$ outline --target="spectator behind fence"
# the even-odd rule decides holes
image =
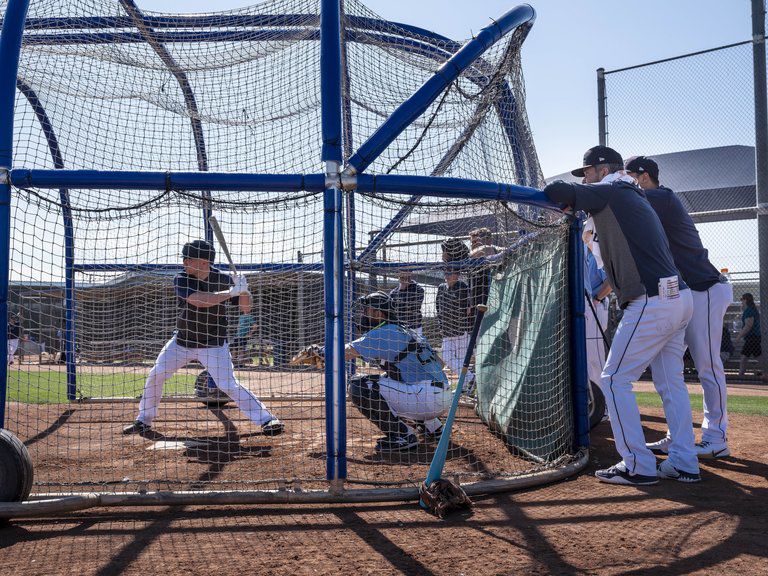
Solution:
[[[761,356],[762,352],[761,347],[760,315],[751,293],[745,293],[741,298],[741,302],[743,310],[742,315],[742,321],[743,327],[736,337],[737,341],[743,339],[743,344],[741,352],[739,376],[744,377],[748,358]]]
[[[394,309],[401,324],[407,328],[414,330],[421,336],[423,335],[422,318],[422,307],[424,300],[424,288],[417,283],[412,278],[412,272],[408,271],[401,271],[398,275],[399,285],[389,293]]]

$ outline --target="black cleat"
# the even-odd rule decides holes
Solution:
[[[282,434],[285,429],[284,425],[279,419],[275,418],[262,425],[262,434],[266,436],[276,436]]]
[[[128,425],[123,428],[122,433],[125,435],[135,434],[144,435],[148,434],[151,430],[151,426],[148,425],[139,420],[137,420],[132,423]]]
[[[401,452],[410,450],[418,445],[418,438],[414,433],[401,436],[387,436],[378,440],[375,448],[377,452],[385,453],[396,452]]]

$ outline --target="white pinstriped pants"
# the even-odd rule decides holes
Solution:
[[[678,299],[668,300],[644,296],[631,301],[627,306],[615,334],[601,378],[601,387],[605,397],[616,447],[628,471],[632,474],[656,476],[656,458],[646,446],[637,403],[631,385],[652,361],[654,373],[662,374],[663,385],[656,385],[661,396],[668,425],[672,433],[672,441],[669,448],[669,459],[676,468],[698,474],[699,468],[695,447],[689,396],[683,378],[684,334],[693,312],[693,302],[690,289],[680,290]]]
[[[685,333],[685,342],[689,348],[702,387],[704,416],[702,424],[702,440],[715,443],[726,442],[728,425],[726,380],[720,350],[722,338],[723,319],[729,305],[733,300],[733,286],[729,283],[717,283],[705,291],[691,291],[693,300],[693,314]],[[656,386],[657,379],[656,370],[654,370],[654,382]]]
[[[145,382],[144,391],[140,402],[138,420],[150,426],[157,414],[164,383],[178,370],[193,360],[199,361],[207,370],[217,386],[229,396],[251,421],[258,425],[264,424],[274,417],[255,395],[240,385],[234,375],[234,369],[227,342],[221,347],[201,348],[188,348],[178,345],[175,334],[161,351]]]

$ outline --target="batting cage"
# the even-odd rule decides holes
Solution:
[[[6,0],[0,40],[0,315],[11,317],[0,364],[2,427],[22,441],[34,468],[20,466],[18,490],[0,508],[3,517],[114,504],[306,502],[413,499],[439,444],[450,402],[459,397],[442,472],[472,495],[544,483],[578,472],[587,462],[587,400],[581,229],[540,193],[543,180],[526,114],[520,50],[536,16],[530,5],[515,7],[463,44],[416,27],[382,20],[355,0],[275,0],[232,12],[182,16],[141,11],[133,0]],[[470,338],[474,321],[480,318],[478,338]]]

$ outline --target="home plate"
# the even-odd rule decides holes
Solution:
[[[154,443],[146,449],[151,450],[182,450],[184,449],[198,447],[206,445],[206,443],[197,441],[186,440],[184,441],[159,441]]]

